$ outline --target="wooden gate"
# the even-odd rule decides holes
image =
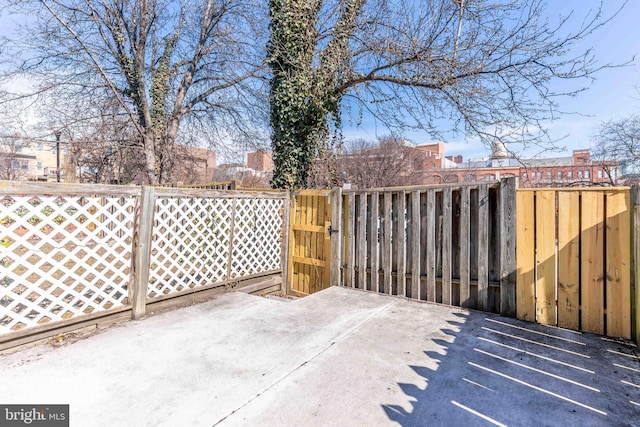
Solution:
[[[288,280],[288,291],[297,296],[305,296],[326,288],[330,286],[331,234],[331,223],[332,213],[330,204],[331,190],[301,190],[293,193],[291,199],[289,245]]]
[[[517,315],[519,319],[572,329],[618,337],[631,338],[631,236],[631,206],[629,188],[583,189],[522,189],[517,191],[516,201],[517,234],[516,238],[517,258]]]

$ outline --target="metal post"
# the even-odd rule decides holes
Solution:
[[[61,182],[60,165],[60,140],[61,134],[60,130],[55,132],[56,142],[56,154],[57,174],[57,183]]]

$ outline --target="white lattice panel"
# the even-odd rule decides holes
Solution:
[[[249,275],[280,269],[283,204],[283,199],[257,199],[157,197],[150,266],[149,285],[147,295],[150,299]],[[233,243],[231,240],[233,222]]]
[[[237,199],[236,204],[236,212],[230,276],[231,279],[240,278],[244,276],[280,269],[283,219],[283,201],[279,199]]]
[[[0,196],[0,298],[0,333],[4,333],[123,306],[127,304],[135,201],[134,197],[42,196]]]
[[[229,245],[232,205],[232,199],[160,197],[156,200],[156,207],[147,297],[152,298],[214,283],[225,280],[227,276],[229,253]]]

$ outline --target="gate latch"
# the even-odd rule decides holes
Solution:
[[[334,229],[330,224],[328,228],[328,233],[331,234],[335,233],[339,233],[339,229]]]

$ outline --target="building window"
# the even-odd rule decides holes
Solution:
[[[538,172],[537,177],[538,175],[538,179],[542,179],[542,173],[540,172]]]
[[[21,162],[21,169],[25,170],[28,169],[28,162],[24,161],[26,162]]]
[[[523,172],[522,175],[523,179],[526,179],[527,177],[527,172]]]
[[[549,171],[547,173],[547,179],[550,179],[548,180],[552,179],[552,173],[553,172]]]
[[[19,162],[17,160],[13,160],[12,163],[12,167],[14,170],[19,169]]]
[[[600,169],[598,171],[598,178],[603,178],[603,171],[604,170]]]
[[[585,170],[584,173],[585,179],[589,179],[590,177],[590,172],[589,170]]]
[[[558,171],[557,175],[558,179],[562,179],[563,175],[562,171]]]
[[[40,170],[42,169],[42,162],[37,162],[37,169]]]
[[[568,179],[572,179],[573,177],[573,173],[572,171],[568,171],[567,173],[567,177]]]
[[[579,171],[578,172],[578,179],[582,179],[583,177],[583,171],[581,170]]]
[[[37,151],[43,151],[44,149],[43,143],[38,143],[37,146]]]

